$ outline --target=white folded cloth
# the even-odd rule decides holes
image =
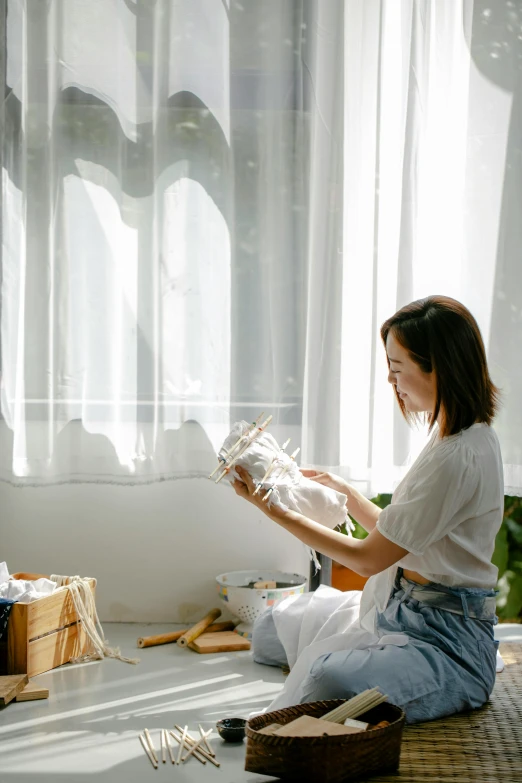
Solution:
[[[6,562],[0,562],[0,597],[18,602],[28,603],[49,595],[55,592],[58,587],[56,583],[44,577],[34,580],[13,579],[9,574]]]

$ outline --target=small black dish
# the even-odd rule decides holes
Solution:
[[[245,729],[247,721],[245,719],[237,718],[229,718],[227,719],[223,719],[217,722],[216,726],[219,734],[224,741],[229,742],[242,742],[245,736]]]

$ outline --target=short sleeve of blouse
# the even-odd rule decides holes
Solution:
[[[457,438],[453,442],[437,444],[407,475],[399,497],[380,513],[376,527],[387,538],[416,556],[421,556],[429,546],[449,533],[473,514],[474,500],[479,484],[479,472],[474,453]]]

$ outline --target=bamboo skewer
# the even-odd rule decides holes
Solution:
[[[259,421],[263,418],[264,412],[262,412],[250,426],[247,431],[240,436],[233,446],[228,449],[225,453],[223,457],[218,457],[218,458],[222,464],[220,465],[219,463],[209,476],[211,479],[217,471],[222,465],[226,464],[228,456],[231,455],[245,437],[248,437],[255,429],[259,425]]]
[[[328,719],[332,721],[344,719],[352,716],[348,714],[367,708],[367,705],[382,701],[384,697],[381,694],[374,691],[368,691],[360,694],[329,713],[322,719]]]
[[[271,414],[254,432],[246,443],[229,463],[225,468],[218,478],[216,479],[215,483],[219,483],[224,476],[229,472],[231,468],[249,447],[260,433],[263,432],[271,421],[273,417]]]
[[[344,711],[340,711],[324,719],[331,722],[342,723],[348,718],[356,718],[386,700],[382,697],[375,697],[377,698],[360,701],[357,705],[348,706]]]
[[[278,453],[274,456],[261,481],[257,486],[253,493],[254,496],[258,493],[265,481],[271,473],[274,468],[280,453],[284,452],[289,443],[291,439],[289,437],[280,449]]]
[[[211,762],[215,767],[220,767],[220,763],[215,759],[215,754],[213,755],[204,750],[200,747],[194,755],[198,758],[198,753],[207,760]],[[188,732],[187,737],[188,743],[192,745],[195,741]],[[181,733],[181,727],[176,724],[175,725],[176,730]],[[180,740],[176,735],[171,732],[172,736],[177,739],[178,743]],[[206,735],[208,743],[208,737],[210,733],[209,731]]]
[[[165,729],[162,729],[161,732],[160,736],[161,740],[161,750],[162,762],[166,764],[167,758],[167,750],[165,736]]]
[[[290,460],[287,464],[283,466],[281,473],[277,477],[278,483],[284,475],[288,472],[291,462],[294,461],[300,450],[299,446],[290,456]],[[275,483],[267,492],[263,498],[263,501],[266,501],[276,486]]]
[[[214,763],[213,759],[200,748],[193,754],[195,758],[203,764],[206,764],[206,759],[210,760]],[[183,747],[181,744],[181,738],[174,733],[173,731],[169,731],[170,735],[176,740],[181,747]],[[185,741],[184,747],[188,749],[191,745],[190,738],[189,740],[190,735],[188,735]],[[220,764],[215,764],[218,766]]]
[[[204,743],[206,747],[208,752],[211,756],[215,757],[215,754],[210,743],[208,739],[209,734],[205,734],[204,730],[200,724],[198,724],[198,727],[201,737],[204,737]]]
[[[178,646],[185,647],[199,636],[221,615],[221,610],[217,608],[213,609],[197,623],[186,631],[176,642]]]
[[[220,763],[216,760],[215,756],[214,756],[199,748],[199,750],[194,754],[197,758],[197,754],[200,753],[202,756],[216,767],[218,768],[220,767]]]
[[[141,743],[146,753],[154,768],[157,769],[158,767],[158,763],[154,758],[149,747],[146,739],[143,734],[140,734],[139,737]]]
[[[264,410],[252,423],[249,427],[225,453],[224,457],[226,458],[230,456],[241,443],[244,439],[249,437],[255,430],[259,425],[260,421],[262,421],[264,414]]]
[[[382,694],[377,688],[364,691],[323,716],[322,720],[338,723],[342,723],[348,718],[356,718],[388,699],[386,695]]]
[[[201,764],[206,764],[206,760],[210,761],[213,765],[219,768],[220,764],[216,759],[208,738],[212,733],[212,728],[205,732],[200,724],[198,726],[200,738],[196,740],[188,731],[188,725],[183,728],[175,725],[181,736],[177,736],[172,730],[160,729],[160,751],[157,755],[150,733],[146,728],[139,736],[140,742],[154,768],[158,768],[159,763],[158,754],[164,764],[169,754],[172,764],[184,763],[192,754]],[[174,738],[179,745],[179,749],[176,760],[170,737]],[[187,752],[183,756],[183,750]]]
[[[226,457],[230,456],[239,445],[242,441],[245,438],[252,434],[252,433],[259,425],[260,421],[262,421],[265,412],[263,411],[255,420],[250,426],[246,432],[241,435],[231,448],[226,451],[224,456]]]
[[[185,746],[185,740],[187,733],[188,727],[189,726],[185,725],[182,735],[179,749],[178,754],[176,759],[176,763],[179,765],[181,761],[182,755],[183,750]]]
[[[169,733],[166,729],[164,730],[165,734],[165,739],[168,749],[172,764],[175,764],[175,759],[172,746],[170,739]]]
[[[137,645],[139,648],[143,648],[165,644],[172,643],[179,639],[190,630],[186,628],[175,632],[145,637],[141,637],[137,639]],[[226,631],[234,629],[235,625],[234,621],[226,621],[219,623],[214,623],[207,627],[205,631],[206,633],[210,633]]]
[[[200,745],[204,743],[205,739],[205,735],[192,745],[190,749],[184,757],[182,757],[182,762],[185,762],[187,760],[189,756],[193,754],[200,749]]]
[[[158,758],[156,754],[155,748],[150,734],[147,728],[144,729],[144,734],[150,749],[155,761],[158,762]]]

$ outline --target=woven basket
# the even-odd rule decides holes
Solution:
[[[366,722],[375,723],[385,720],[390,721],[390,726],[355,734],[321,737],[285,737],[258,733],[262,728],[272,723],[285,724],[303,715],[319,718],[345,701],[331,700],[298,705],[258,716],[248,721],[246,729],[247,741],[245,770],[291,781],[313,781],[317,783],[340,783],[359,779],[377,773],[393,772],[399,767],[401,739],[405,718],[404,712],[394,705],[385,702],[357,718]]]

